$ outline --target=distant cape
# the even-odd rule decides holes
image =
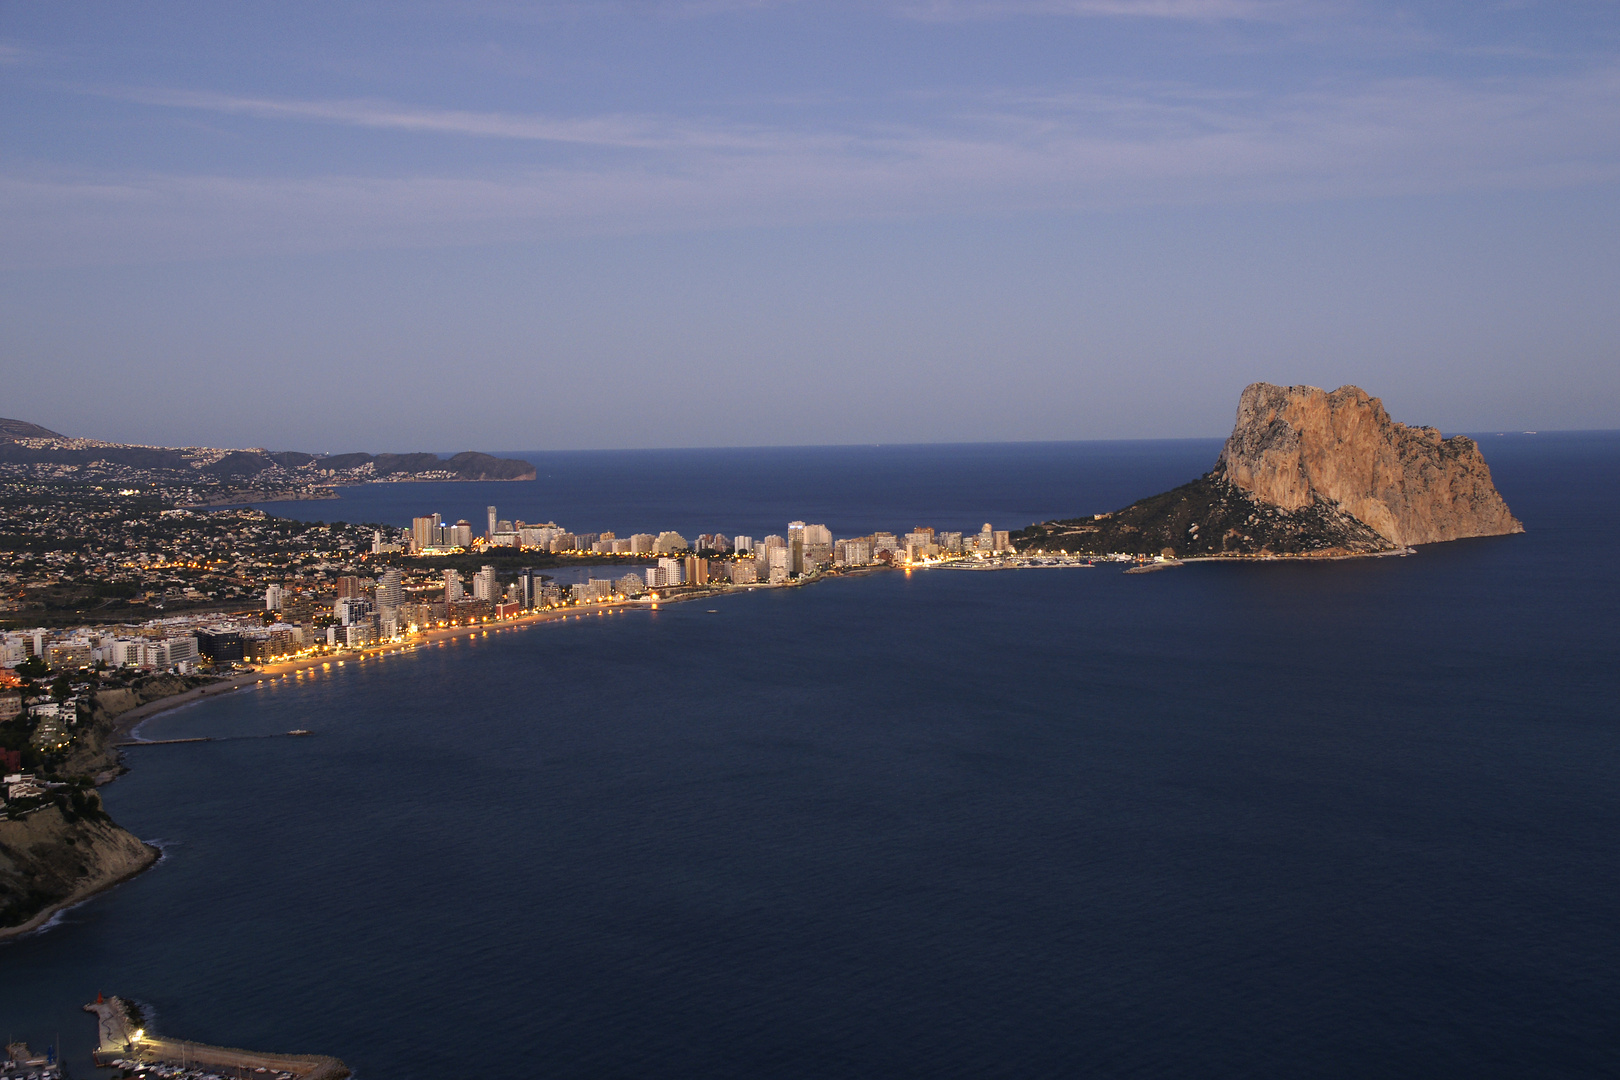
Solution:
[[[1043,522],[1013,535],[1019,549],[1187,556],[1358,555],[1397,551],[1412,545],[1524,531],[1497,491],[1477,443],[1463,435],[1445,438],[1433,427],[1411,427],[1391,420],[1379,399],[1352,385],[1330,392],[1314,387],[1253,383],[1241,393],[1235,426],[1211,472],[1188,484],[1108,514]]]
[[[8,439],[65,438],[60,434],[44,427],[24,421],[5,418],[0,418],[0,437]]]
[[[278,479],[360,481],[368,478],[482,480],[533,480],[537,474],[534,466],[527,461],[500,458],[471,450],[445,458],[430,453],[384,454],[355,453],[325,456],[293,451],[270,451],[261,449],[167,448],[77,440],[25,421],[0,418],[0,462],[15,464],[85,465],[103,462],[138,469],[177,472],[193,471],[220,481],[252,480],[268,473]],[[54,440],[64,445],[28,446],[18,440]]]

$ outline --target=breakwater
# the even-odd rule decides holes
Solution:
[[[97,1018],[98,1036],[94,1056],[97,1065],[160,1065],[179,1070],[179,1078],[226,1072],[243,1077],[272,1073],[284,1080],[341,1080],[351,1072],[339,1058],[323,1055],[272,1053],[217,1046],[156,1035],[146,1030],[138,1009],[115,995],[83,1006]]]

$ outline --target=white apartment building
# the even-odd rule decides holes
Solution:
[[[367,619],[371,612],[372,606],[367,600],[357,597],[347,597],[336,600],[333,606],[334,615],[343,626],[350,626]]]

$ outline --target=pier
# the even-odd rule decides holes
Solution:
[[[179,738],[155,740],[130,740],[113,743],[115,747],[122,748],[129,747],[167,745],[187,743],[196,743],[213,741],[212,737],[191,737],[189,738]]]

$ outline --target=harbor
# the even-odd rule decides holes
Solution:
[[[152,1076],[173,1080],[343,1080],[351,1072],[341,1060],[330,1056],[269,1053],[217,1046],[162,1036],[147,1031],[140,1008],[122,997],[97,995],[97,1000],[84,1006],[85,1011],[95,1015],[98,1027],[97,1047],[93,1054],[95,1066],[113,1069],[121,1077]]]
[[[67,1080],[68,1075],[61,1067],[58,1051],[55,1045],[43,1052],[36,1052],[23,1042],[8,1042],[4,1061],[0,1063],[0,1080]]]

